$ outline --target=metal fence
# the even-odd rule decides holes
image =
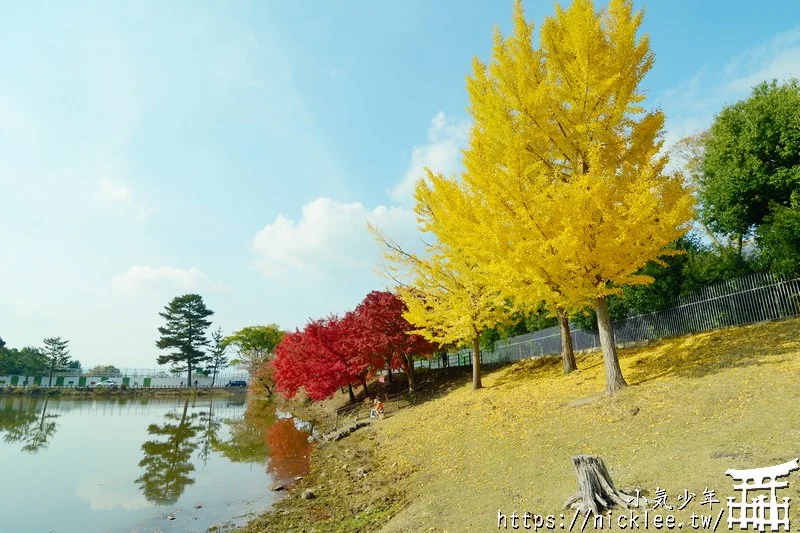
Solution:
[[[164,378],[185,377],[187,373],[186,370],[172,372],[163,367],[159,368],[136,368],[118,367],[118,372],[113,372],[109,377],[121,377],[142,378],[146,377],[157,378]],[[226,368],[217,372],[216,377],[217,380],[233,380],[248,379],[249,377],[247,370],[236,368]],[[81,375],[92,377],[102,377],[109,376],[108,371],[96,371],[93,369],[82,369]],[[211,378],[211,372],[207,375],[200,373],[195,369],[192,376],[206,377]],[[59,372],[53,375],[75,375],[67,371]]]
[[[612,323],[617,345],[646,340],[677,336],[727,327],[767,321],[800,315],[800,278],[782,279],[770,273],[755,273],[743,277],[708,286],[696,292],[676,298],[668,308],[648,314],[629,317]],[[549,328],[496,342],[494,351],[482,351],[481,362],[487,364],[512,361],[536,356],[558,354],[561,350],[559,326]],[[465,349],[447,356],[417,362],[418,367],[438,368],[453,366],[471,365],[471,350]],[[571,335],[574,350],[591,350],[600,348],[599,335],[594,332],[571,327]]]

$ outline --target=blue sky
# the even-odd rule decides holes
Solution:
[[[46,335],[70,339],[73,355],[86,365],[109,363],[127,367],[155,367],[158,313],[172,297],[189,291],[202,294],[226,333],[247,325],[274,322],[287,329],[303,325],[307,319],[352,309],[368,291],[386,285],[374,272],[379,250],[365,228],[368,219],[407,243],[415,238],[410,190],[423,165],[455,173],[468,126],[464,80],[474,55],[488,59],[493,25],[509,32],[512,0],[471,2],[406,0],[402,2],[208,2],[2,2],[0,33],[0,335],[12,346],[39,345]],[[648,2],[643,31],[649,33],[657,62],[645,81],[649,106],[660,106],[667,115],[667,142],[706,127],[720,107],[748,95],[750,86],[764,79],[800,76],[800,4],[794,0],[764,2],[679,0]],[[553,12],[553,3],[529,0],[525,11],[537,23]]]

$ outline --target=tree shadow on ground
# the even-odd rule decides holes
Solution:
[[[644,347],[617,350],[624,376],[630,385],[636,385],[667,377],[700,378],[730,368],[759,366],[777,358],[789,357],[800,352],[800,318],[793,318],[773,322],[756,324],[706,332],[655,341]],[[564,376],[560,356],[552,355],[523,360],[507,366],[502,373],[489,387],[497,387],[525,382],[531,379],[559,378]],[[592,371],[598,369],[602,372],[603,360],[600,351],[575,356],[579,373]]]
[[[777,358],[787,358],[800,352],[800,319],[795,318],[767,323],[757,324],[707,332],[670,339],[663,339],[646,347],[620,351],[620,359],[624,374],[629,384],[640,384],[664,377],[700,378],[726,369],[759,366]]]
[[[472,382],[472,366],[454,366],[438,369],[417,368],[415,393],[409,393],[407,380],[404,374],[395,374],[392,385],[375,382],[369,384],[370,398],[378,397],[384,402],[384,414],[389,417],[393,413],[411,406],[421,405],[438,398],[445,396],[454,390]],[[356,395],[357,400],[355,404],[348,402],[343,408],[337,422],[338,427],[351,421],[368,417],[372,406],[370,399],[365,397],[362,389],[361,393]],[[505,365],[499,364],[483,365],[483,371],[488,372]]]
[[[551,355],[549,356],[539,356],[519,361],[508,366],[489,388],[497,387],[539,378],[556,378],[564,376],[561,355]],[[602,365],[602,358],[598,358],[596,353],[576,354],[577,372],[585,372]]]

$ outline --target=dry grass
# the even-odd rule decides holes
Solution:
[[[800,318],[665,340],[649,347],[620,351],[620,364],[630,386],[612,398],[599,394],[605,385],[601,355],[592,353],[578,358],[579,371],[563,377],[557,357],[525,361],[485,375],[483,390],[473,392],[467,383],[442,398],[397,413],[377,424],[377,468],[402,462],[412,474],[397,485],[412,503],[384,525],[383,531],[496,531],[498,511],[561,514],[561,504],[577,487],[571,461],[573,455],[583,453],[603,456],[618,487],[640,487],[651,494],[657,486],[666,489],[673,505],[686,489],[699,495],[678,518],[707,511],[698,504],[705,488],[715,489],[719,501],[734,495],[732,480],[723,473],[729,468],[750,468],[786,462],[800,455],[800,411],[798,404],[800,377]],[[797,520],[800,507],[800,480],[795,473],[783,494],[795,500],[793,519]]]

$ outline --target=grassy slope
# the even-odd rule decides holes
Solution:
[[[644,348],[620,351],[620,363],[630,387],[611,398],[597,393],[605,387],[601,355],[591,354],[578,358],[579,371],[563,377],[558,358],[525,361],[485,375],[483,390],[472,392],[468,383],[442,398],[397,413],[376,425],[377,466],[403,464],[414,473],[397,483],[410,505],[385,524],[384,531],[496,531],[497,510],[560,514],[562,502],[577,489],[570,456],[580,453],[596,454],[604,458],[618,487],[640,487],[652,494],[656,487],[666,488],[673,504],[685,488],[698,495],[682,514],[707,512],[698,504],[706,487],[713,489],[724,505],[726,496],[735,496],[732,480],[723,473],[729,468],[753,468],[786,462],[800,455],[800,318],[666,340]],[[793,520],[800,519],[800,480],[795,472],[782,495],[794,499]]]

